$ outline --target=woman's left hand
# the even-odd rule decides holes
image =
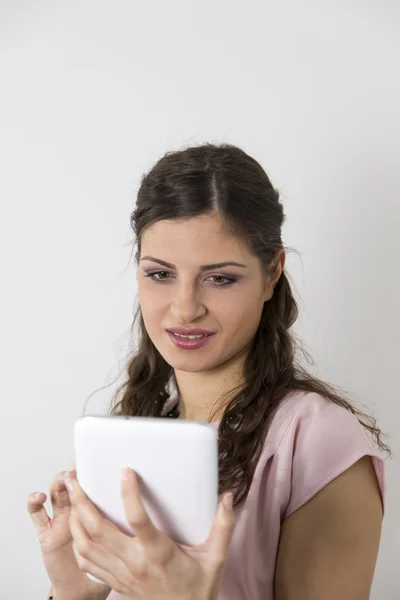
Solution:
[[[121,482],[121,490],[127,521],[135,532],[135,537],[127,535],[109,520],[104,517],[84,493],[77,480],[75,471],[71,471],[66,480],[71,502],[70,529],[74,541],[73,550],[80,569],[96,577],[129,600],[214,600],[218,598],[223,568],[227,558],[235,523],[231,494],[225,494],[220,500],[213,528],[206,542],[199,546],[187,546],[176,543],[153,525],[142,502],[136,472],[126,469],[127,478]]]

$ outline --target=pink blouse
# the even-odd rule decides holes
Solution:
[[[383,507],[385,498],[385,480],[383,454],[372,441],[369,433],[352,413],[315,393],[296,392],[283,400],[271,422],[248,496],[243,504],[235,511],[236,523],[228,558],[225,566],[219,600],[274,600],[274,575],[282,521],[307,502],[325,486],[366,454],[371,456],[379,484]],[[112,591],[107,600],[122,600],[124,596]],[[173,403],[171,398],[164,410],[169,410]],[[218,427],[219,422],[214,422],[211,426]]]

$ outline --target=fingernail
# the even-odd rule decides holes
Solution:
[[[121,476],[122,480],[127,481],[131,481],[131,474],[132,472],[130,468],[126,467],[124,467],[121,472]]]
[[[73,482],[69,479],[68,475],[65,479],[64,477],[64,483],[70,493],[71,492],[73,491]]]
[[[223,502],[224,506],[227,510],[231,510],[233,506],[233,494],[230,492],[224,496]]]

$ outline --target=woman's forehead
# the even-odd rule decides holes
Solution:
[[[141,239],[141,255],[152,254],[157,250],[172,254],[185,252],[201,254],[199,261],[204,262],[204,256],[210,256],[213,262],[217,255],[228,253],[228,258],[233,260],[232,251],[238,261],[239,257],[248,257],[249,252],[243,240],[229,231],[218,216],[201,215],[190,219],[172,220],[162,220],[155,223],[143,232]],[[221,261],[226,259],[218,257]]]

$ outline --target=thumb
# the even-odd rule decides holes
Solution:
[[[233,502],[233,496],[231,492],[224,494],[220,500],[218,507],[215,521],[207,544],[209,548],[209,557],[213,565],[214,566],[219,567],[223,566],[227,558],[235,525],[235,518],[232,504]]]

